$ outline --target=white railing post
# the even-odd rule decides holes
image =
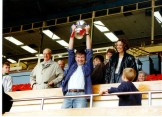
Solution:
[[[148,95],[148,105],[151,106],[152,104],[152,94],[149,90]]]
[[[44,99],[42,97],[41,104],[41,110],[43,110],[44,103]]]
[[[90,108],[92,108],[93,100],[93,95],[91,93],[90,98]]]

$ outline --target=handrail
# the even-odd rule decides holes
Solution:
[[[89,94],[83,95],[69,96],[58,96],[44,97],[30,98],[28,98],[16,99],[10,100],[14,102],[25,101],[40,100],[41,100],[41,110],[43,110],[44,102],[44,100],[54,99],[58,99],[71,98],[77,98],[86,97],[90,97],[90,108],[92,108],[93,101],[93,97],[96,96],[108,96],[119,95],[123,95],[134,94],[132,95],[137,94],[146,94],[150,95],[148,97],[148,104],[150,107],[152,103],[151,102],[152,98],[152,94],[155,93],[162,93],[162,90],[154,90],[152,91],[145,91],[139,92],[141,91],[133,92],[127,92],[113,93],[100,95],[98,94]]]

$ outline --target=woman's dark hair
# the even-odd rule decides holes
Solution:
[[[116,47],[117,42],[121,41],[123,43],[123,47],[124,51],[127,51],[129,48],[129,46],[126,39],[119,39],[115,44],[115,49]]]

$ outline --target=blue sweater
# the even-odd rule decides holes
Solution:
[[[142,95],[140,94],[132,94],[128,95],[121,95],[117,96],[119,97],[119,106],[130,106],[141,105],[141,103]],[[129,92],[138,91],[138,90],[134,85],[132,82],[128,81],[127,82],[123,81],[117,88],[112,87],[109,89],[108,90],[109,93],[125,92]]]
[[[90,78],[93,68],[93,64],[92,60],[93,56],[92,57],[93,53],[92,49],[87,49],[86,52],[86,62],[82,67],[83,72],[85,80],[85,86],[84,91],[85,89],[85,94],[90,94],[92,93],[92,89],[91,76]],[[73,73],[75,72],[78,66],[75,60],[75,54],[73,49],[68,49],[68,55],[69,53],[68,60],[68,64],[69,68],[67,70],[64,78],[62,82],[62,90],[64,95],[65,95],[68,89],[68,82]]]

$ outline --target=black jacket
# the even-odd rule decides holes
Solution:
[[[118,95],[119,99],[119,106],[132,106],[141,105],[142,95],[140,94],[131,94],[127,95]],[[135,92],[133,91],[137,92],[138,90],[132,82],[129,81],[125,82],[127,81],[123,81],[117,88],[111,87],[112,88],[108,89],[109,93],[125,92]]]
[[[133,80],[136,81],[137,79],[137,75],[138,73],[136,64],[135,59],[133,56],[127,53],[124,53],[124,57],[123,58],[119,69],[118,76],[119,77],[115,78],[115,71],[118,63],[119,57],[119,53],[115,53],[110,59],[109,63],[107,64],[109,64],[106,69],[105,74],[105,79],[106,83],[119,83],[121,80],[122,73],[125,67],[126,68],[134,68],[136,72],[136,78]]]
[[[99,84],[104,84],[105,82],[104,77],[105,71],[105,67],[104,63],[101,63],[97,65],[93,70],[92,74],[91,75],[92,85]]]
[[[11,101],[12,99],[12,97],[5,93],[4,90],[3,85],[2,88],[2,114],[6,113],[4,112],[9,112],[12,106],[13,102]]]

